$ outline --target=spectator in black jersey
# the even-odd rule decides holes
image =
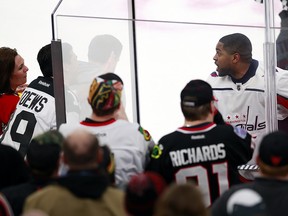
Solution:
[[[42,188],[48,184],[57,176],[61,150],[62,152],[62,144],[64,140],[62,134],[57,131],[53,130],[54,131],[48,131],[44,133],[39,135],[32,139],[28,148],[26,160],[31,174],[31,180],[25,183],[14,186],[3,188],[0,192],[0,209],[4,209],[8,213],[3,215],[13,215],[17,216],[21,215],[25,199],[31,194],[36,191]]]
[[[225,214],[220,213],[220,212],[215,215],[223,216],[227,215],[232,216],[244,216],[242,215],[249,216],[272,216],[267,214],[267,207],[261,195],[254,190],[249,188],[243,188],[233,192],[227,201],[227,203],[226,207],[227,213]],[[213,212],[214,216],[215,212]]]
[[[266,207],[266,211],[267,215],[280,216],[284,215],[288,210],[288,157],[288,134],[281,131],[276,131],[268,134],[261,141],[259,149],[259,154],[257,158],[257,163],[260,170],[260,176],[258,177],[252,182],[232,187],[217,199],[212,206],[212,216],[227,216],[232,214],[228,213],[231,211],[228,204],[234,194],[245,189],[249,189],[253,190],[261,196]],[[238,204],[245,206],[253,206],[251,200],[251,196],[242,196]],[[238,214],[241,215],[248,215],[246,214]],[[246,204],[244,200],[247,200]]]
[[[155,146],[151,155],[150,161],[146,169],[157,172],[163,176],[167,183],[184,183],[188,181],[195,181],[200,187],[204,194],[205,206],[210,206],[216,198],[232,185],[242,183],[244,179],[240,175],[236,166],[247,163],[251,159],[253,151],[251,147],[251,137],[245,130],[228,125],[216,125],[213,121],[214,112],[215,110],[211,85],[202,80],[191,80],[184,88],[181,93],[181,106],[182,112],[185,118],[184,125],[180,127],[175,131],[162,137],[159,141],[159,144]]]

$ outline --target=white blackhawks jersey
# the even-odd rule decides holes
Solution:
[[[32,138],[44,132],[49,130],[56,129],[56,123],[55,102],[53,86],[53,78],[41,77],[39,76],[38,78],[32,81],[22,94],[15,111],[6,128],[2,137],[1,143],[7,145],[14,147],[16,149],[24,156],[26,155],[27,149]]]
[[[239,80],[234,80],[229,76],[219,77],[216,71],[211,74],[207,81],[212,87],[214,96],[216,100],[215,105],[223,116],[224,121],[234,126],[246,129],[252,136],[256,144],[260,142],[263,136],[266,132],[265,101],[265,91],[264,68],[255,60],[254,60],[245,76]],[[288,99],[288,91],[287,87],[288,79],[288,72],[277,68],[276,77],[276,82],[277,94],[282,96]],[[287,117],[288,113],[284,106],[278,105],[278,119],[281,120]]]
[[[115,168],[115,175],[116,185],[121,188],[126,185],[131,177],[136,174],[144,171],[150,151],[152,151],[155,144],[148,131],[144,130],[140,125],[136,123],[132,123],[124,120],[120,120],[111,119],[107,121],[103,122],[97,122],[87,118],[85,120],[77,124],[71,124],[67,123],[60,126],[59,130],[65,137],[77,129],[83,129],[88,131],[96,135],[99,140],[101,146],[107,145],[111,150],[114,155],[116,167]]]

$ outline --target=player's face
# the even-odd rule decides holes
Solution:
[[[219,76],[222,76],[231,75],[232,71],[232,65],[233,55],[230,54],[225,51],[223,47],[223,43],[219,42],[218,41],[216,48],[216,53],[213,58],[214,61],[216,65],[217,66],[216,71],[218,71]]]
[[[15,65],[14,70],[10,78],[10,84],[12,89],[15,90],[17,87],[18,86],[25,84],[27,80],[27,71],[29,70],[27,66],[24,63],[24,59],[19,55],[18,54],[15,58]]]

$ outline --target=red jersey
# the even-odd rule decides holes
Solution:
[[[17,104],[20,98],[15,94],[0,94],[0,132],[0,136],[3,132],[3,131],[7,124],[10,118],[11,114],[15,111],[16,107]]]

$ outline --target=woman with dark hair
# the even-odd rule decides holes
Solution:
[[[16,49],[12,49],[7,47],[1,47],[0,50],[0,135],[1,135],[9,120],[11,115],[14,111],[19,100],[19,95],[25,88],[27,79],[27,75],[28,67],[24,63],[24,59],[18,54]]]

